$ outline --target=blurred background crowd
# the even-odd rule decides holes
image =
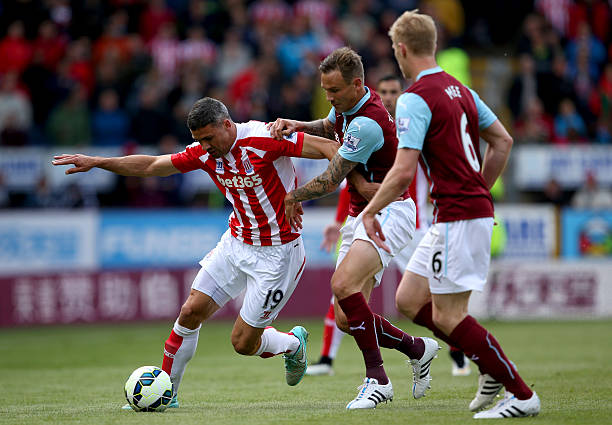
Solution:
[[[433,16],[439,26],[438,61],[444,69],[478,92],[511,130],[517,144],[565,145],[612,144],[612,0],[461,1],[457,0],[293,0],[107,0],[15,0],[0,2],[0,149],[31,147],[70,152],[91,148],[115,148],[122,154],[142,151],[172,153],[192,142],[184,120],[193,102],[206,95],[225,101],[235,122],[253,119],[268,121],[280,117],[307,120],[325,117],[330,108],[319,85],[318,63],[337,46],[350,45],[363,56],[367,84],[374,88],[379,77],[398,73],[387,32],[390,25],[404,10],[416,8]],[[44,177],[33,185],[15,190],[4,185],[0,168],[0,206],[7,208],[124,206],[135,207],[196,206],[221,207],[224,201],[215,190],[182,196],[183,176],[160,179],[119,178],[110,190],[87,192],[75,184],[55,190]],[[528,200],[551,202],[561,206],[571,203],[573,192],[560,189],[553,178],[542,192],[520,195]],[[593,174],[585,177],[585,188],[598,186]]]

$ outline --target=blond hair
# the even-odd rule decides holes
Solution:
[[[432,55],[435,53],[437,38],[437,33],[435,24],[431,16],[418,13],[418,9],[405,12],[394,22],[389,31],[389,35],[394,44],[400,42],[406,45],[414,55],[421,56]]]
[[[343,47],[335,50],[331,53],[320,63],[319,68],[320,72],[324,74],[337,70],[338,70],[347,84],[351,84],[355,78],[360,78],[363,82],[364,78],[364,69],[361,56],[349,47]]]

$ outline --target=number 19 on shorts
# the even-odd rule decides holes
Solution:
[[[264,303],[262,306],[263,309],[268,309],[272,310],[277,307],[282,300],[284,296],[283,292],[280,290],[268,290],[266,298]]]

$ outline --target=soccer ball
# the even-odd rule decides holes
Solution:
[[[125,396],[130,406],[137,411],[152,411],[161,412],[166,409],[172,398],[172,383],[168,374],[159,368],[154,366],[144,366],[135,370],[126,381],[125,386]]]

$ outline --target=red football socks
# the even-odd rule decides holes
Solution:
[[[366,376],[377,380],[379,384],[386,385],[389,381],[383,367],[383,363],[376,335],[375,322],[374,316],[361,292],[359,292],[337,301],[346,315],[350,331],[363,355],[366,367]]]

